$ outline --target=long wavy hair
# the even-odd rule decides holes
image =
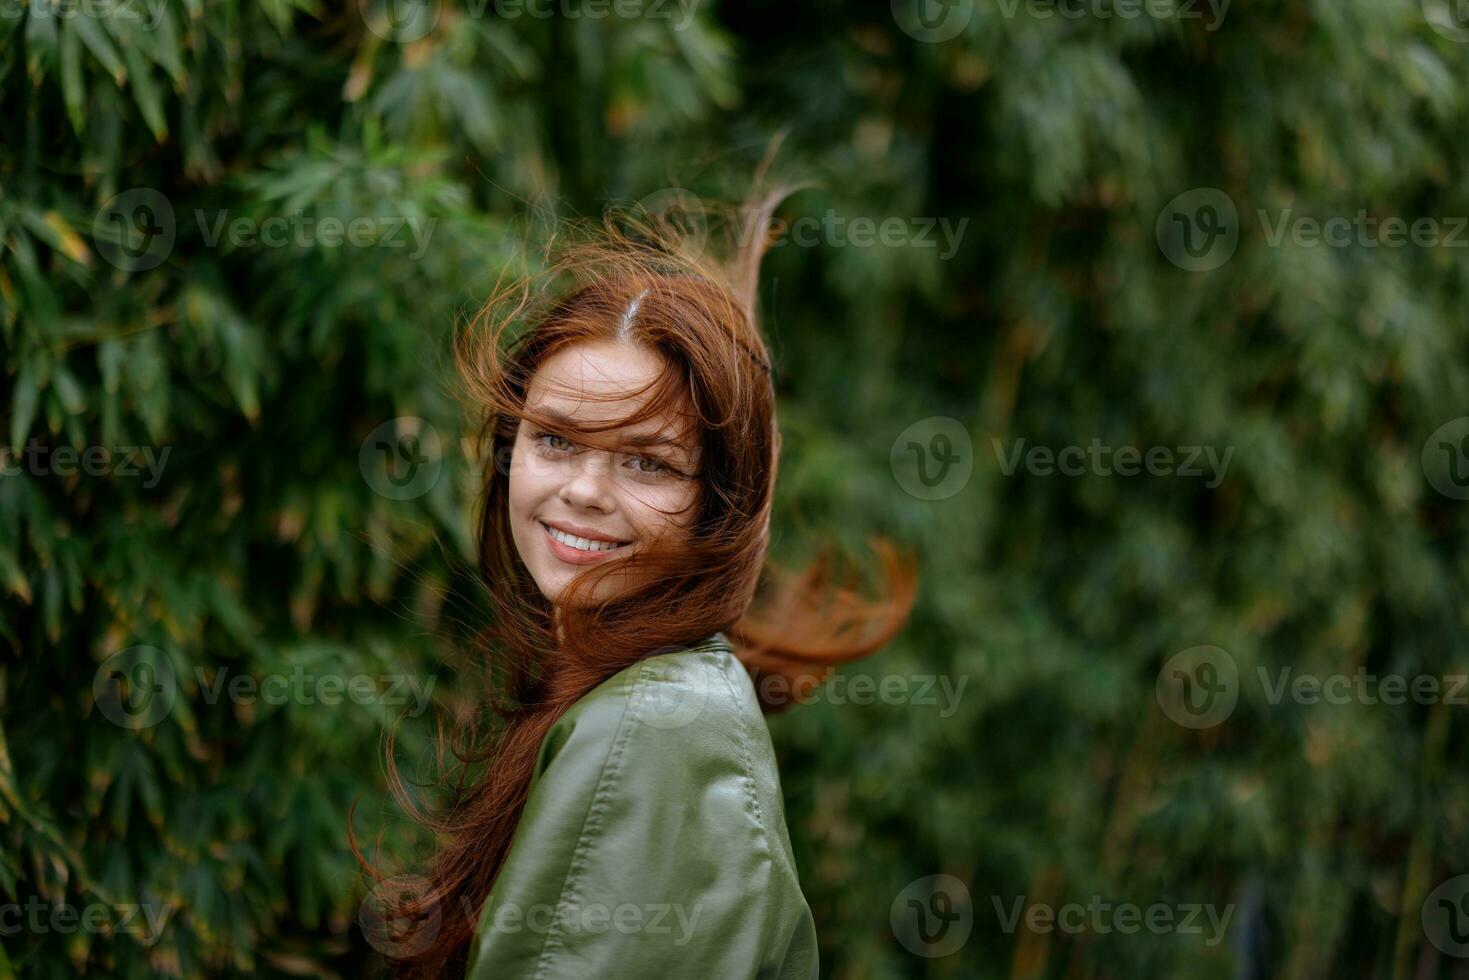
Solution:
[[[799,571],[765,566],[780,445],[771,357],[756,322],[758,272],[777,206],[791,188],[756,191],[725,225],[723,259],[704,255],[713,216],[682,203],[682,226],[668,219],[670,212],[618,212],[591,226],[575,226],[548,249],[541,272],[503,281],[456,341],[456,360],[470,403],[480,414],[478,446],[484,465],[477,559],[492,609],[472,655],[488,691],[477,708],[461,718],[451,746],[457,764],[445,770],[448,805],[431,813],[406,792],[387,739],[389,786],[402,807],[442,842],[427,869],[388,901],[403,920],[433,924],[420,942],[397,940],[390,958],[402,978],[462,976],[477,918],[508,852],[526,798],[540,744],[553,723],[597,684],[644,658],[724,632],[752,677],[767,713],[809,698],[837,665],[871,654],[889,642],[909,616],[916,589],[915,562],[879,537],[868,540],[881,559],[883,580],[874,597],[834,576],[828,549]],[[602,433],[655,416],[667,406],[695,422],[701,438],[689,537],[676,548],[644,548],[589,566],[572,580],[554,607],[540,592],[514,547],[507,510],[510,465],[521,418],[589,444],[615,440]],[[532,380],[545,359],[574,345],[602,339],[645,346],[665,363],[637,414],[594,428],[542,417],[525,399]],[[601,577],[635,569],[642,584],[598,603],[588,599]]]

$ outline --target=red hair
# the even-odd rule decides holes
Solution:
[[[693,252],[664,220],[612,214],[588,234],[577,228],[549,251],[546,272],[501,286],[456,341],[456,361],[481,420],[479,439],[485,465],[478,529],[479,566],[493,610],[476,659],[485,677],[495,723],[483,738],[472,716],[461,721],[451,802],[443,813],[427,813],[405,792],[388,737],[389,786],[404,809],[446,841],[431,862],[421,893],[403,897],[395,906],[410,917],[434,919],[434,936],[394,959],[401,977],[461,976],[476,919],[510,847],[543,736],[567,709],[599,683],[643,658],[725,631],[753,678],[767,713],[809,698],[837,665],[871,654],[889,642],[909,616],[916,590],[915,563],[884,540],[874,539],[885,577],[876,599],[833,580],[828,553],[798,573],[775,568],[761,591],[780,445],[770,356],[755,319],[758,272],[782,189],[751,198],[734,227],[743,232],[721,265]],[[685,414],[703,438],[690,538],[678,550],[636,549],[628,556],[587,566],[553,608],[540,592],[513,545],[507,514],[509,462],[521,418],[566,431],[565,421],[545,419],[526,403],[526,392],[540,364],[557,352],[594,339],[638,343],[658,353],[667,365],[638,413],[597,428],[571,426],[580,442],[596,444],[607,429],[634,424],[669,407]],[[644,584],[601,604],[577,601],[624,561],[648,570]]]

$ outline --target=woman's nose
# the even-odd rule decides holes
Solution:
[[[560,491],[561,499],[569,505],[584,508],[610,510],[612,505],[611,485],[613,480],[610,454],[599,451],[584,451],[567,474]]]

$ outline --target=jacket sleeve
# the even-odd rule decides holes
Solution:
[[[623,672],[584,698],[548,735],[510,852],[479,917],[469,960],[467,980],[621,978],[663,980],[676,976],[810,980],[817,976],[816,935],[809,908],[799,889],[781,813],[761,805],[752,774],[752,741],[759,748],[728,671],[689,669],[688,665],[654,657]]]

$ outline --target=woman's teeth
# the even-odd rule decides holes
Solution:
[[[591,541],[587,539],[566,534],[548,525],[543,524],[550,535],[558,541],[576,549],[586,551],[600,551],[611,550],[624,546],[616,543],[597,541]]]

